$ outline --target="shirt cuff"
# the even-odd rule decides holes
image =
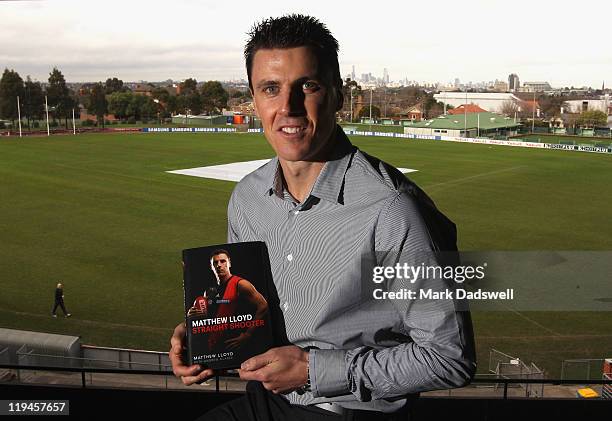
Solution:
[[[311,385],[311,390],[314,397],[329,397],[348,394],[350,393],[346,371],[346,365],[345,358],[347,353],[345,350],[321,349],[311,349],[309,352],[309,374]]]

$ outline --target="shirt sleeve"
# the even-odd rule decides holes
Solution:
[[[468,311],[459,311],[455,300],[392,300],[394,308],[397,312],[397,326],[409,340],[396,346],[381,348],[364,346],[352,349],[326,350],[313,349],[309,351],[310,380],[314,397],[331,397],[352,393],[359,400],[390,399],[424,391],[464,386],[473,378],[476,366],[471,319]],[[381,213],[376,228],[375,248],[378,256],[378,265],[394,266],[398,263],[417,266],[423,265],[437,265],[432,238],[414,198],[405,192],[400,192]],[[449,287],[448,282],[441,279],[417,279],[413,284],[404,279],[393,278],[387,285],[387,290],[396,291],[405,288],[413,290],[424,288],[440,291]]]
[[[234,190],[232,194],[228,203],[227,216],[228,214],[227,233],[227,243],[233,243],[240,242],[238,218],[237,212],[239,211],[236,205],[236,200],[235,196],[237,192]]]

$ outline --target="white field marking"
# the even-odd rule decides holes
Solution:
[[[423,189],[428,189],[433,187],[449,185],[456,184],[462,184],[463,182],[467,182],[471,180],[496,174],[506,172],[513,171],[525,167],[523,164],[519,166],[511,167],[473,175],[461,178],[451,180],[444,182],[436,183],[424,186]]]
[[[144,330],[153,332],[164,333],[169,332],[171,328],[166,328],[154,326],[149,326],[126,324],[92,320],[82,319],[79,318],[79,313],[73,313],[70,322],[74,323],[112,328],[129,329],[133,329],[141,331]],[[17,311],[0,308],[0,312],[5,312],[20,316],[27,316],[42,319],[50,319],[51,315],[47,313],[41,314],[37,313]],[[63,318],[65,317],[57,315],[59,317]]]
[[[265,159],[261,160],[258,160],[242,162],[238,162],[227,164],[178,170],[166,171],[169,173],[192,176],[206,178],[238,182],[247,175],[270,161],[270,159]],[[409,173],[419,171],[414,169],[398,168],[402,173]]]

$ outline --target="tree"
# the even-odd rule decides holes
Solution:
[[[370,106],[368,105],[369,106],[364,106],[359,112],[358,118],[369,118],[370,116]],[[372,112],[371,114],[372,118],[379,118],[381,114],[380,109],[376,106],[373,105],[371,108],[372,108]]]
[[[30,120],[41,120],[44,116],[44,92],[40,82],[33,82],[29,76],[27,76],[24,86],[24,95],[23,110],[27,120],[28,128],[31,128]]]
[[[202,101],[202,109],[208,113],[219,112],[224,108],[227,107],[227,103],[229,96],[219,81],[208,81],[201,87]]]
[[[143,106],[148,98],[147,96],[141,95],[131,94],[131,99],[128,105],[127,109],[127,113],[128,117],[132,117],[136,120],[142,120],[142,114]]]
[[[581,113],[578,117],[576,121],[577,125],[585,127],[607,126],[607,115],[603,111],[597,110],[586,110]]]
[[[351,94],[355,98],[362,94],[362,89],[360,85],[355,81],[349,78],[345,78],[342,89],[342,94],[344,97],[343,109],[350,117],[351,111]]]
[[[547,96],[547,95],[539,98],[538,102],[541,110],[545,116],[552,118],[557,117],[561,115],[561,108],[567,109],[567,104],[564,99],[559,96]]]
[[[170,95],[166,103],[165,108],[166,113],[170,114],[171,115],[176,113],[180,111],[178,107],[178,97],[173,95]]]
[[[21,101],[23,100],[24,92],[24,86],[23,81],[19,74],[13,70],[9,70],[5,68],[4,72],[0,81],[0,116],[6,119],[10,119],[13,123],[14,127],[14,120],[18,118],[17,100],[17,96],[19,96]]]
[[[64,77],[60,70],[54,67],[49,76],[47,90],[48,104],[50,108],[53,107],[53,118],[65,118],[66,129],[68,127],[68,118],[71,113],[71,109],[75,106],[75,102],[71,96]]]
[[[202,113],[203,109],[203,100],[201,95],[196,91],[185,97],[186,101],[185,102],[186,107],[190,110],[192,115],[198,115]]]
[[[509,117],[514,117],[515,113],[519,113],[519,107],[516,102],[515,102],[511,100],[507,100],[502,103],[501,109],[501,113],[506,116]]]
[[[93,86],[90,92],[88,107],[88,109],[91,113],[95,114],[97,119],[98,123],[102,122],[102,126],[104,129],[104,117],[108,112],[108,103],[106,97],[106,90],[102,83],[98,83]]]
[[[105,83],[105,92],[107,95],[116,92],[123,92],[127,89],[124,85],[123,81],[115,77],[112,78],[108,78]]]
[[[150,119],[158,114],[159,107],[154,101],[152,97],[145,97],[145,101],[141,104],[140,113],[142,119]]]
[[[197,91],[197,82],[194,78],[189,78],[179,84],[180,95],[184,95],[186,96],[196,91]]]
[[[108,96],[108,111],[113,114],[118,118],[122,120],[128,117],[128,107],[133,97],[133,93],[129,92],[116,92]]]
[[[156,87],[152,92],[152,98],[157,99],[161,102],[165,104],[168,102],[170,95],[168,91],[162,87]]]

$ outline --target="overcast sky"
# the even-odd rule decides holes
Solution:
[[[387,67],[391,80],[409,79],[424,82],[474,81],[507,80],[508,73],[517,73],[521,81],[549,81],[554,87],[586,85],[599,88],[604,80],[607,87],[612,86],[612,2],[600,0],[471,0],[383,1],[362,3],[357,1],[311,0],[299,2],[268,0],[199,1],[195,0],[149,1],[109,0],[101,1],[41,0],[37,1],[0,1],[0,66],[15,69],[23,77],[30,74],[33,79],[45,81],[52,67],[56,65],[70,82],[103,80],[116,76],[125,81],[183,79],[191,76],[198,80],[246,78],[242,56],[246,33],[255,20],[295,12],[312,14],[326,23],[340,43],[340,63],[343,76],[349,73],[353,64],[357,75],[370,72],[379,78]]]

